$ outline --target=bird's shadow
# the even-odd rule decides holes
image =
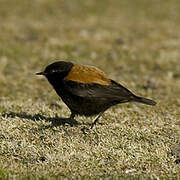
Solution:
[[[17,117],[30,120],[35,121],[39,121],[44,120],[48,122],[51,122],[51,125],[54,126],[59,126],[63,125],[68,124],[71,126],[77,126],[81,124],[82,123],[80,123],[74,119],[70,118],[56,117],[58,116],[54,117],[47,117],[42,115],[38,113],[39,114],[33,114],[35,115],[28,114],[25,112],[19,112],[21,113],[14,112],[10,111],[12,112],[4,113],[3,112],[2,117],[7,118],[13,118]]]

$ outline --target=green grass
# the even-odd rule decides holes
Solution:
[[[179,178],[180,170],[180,165],[176,163],[180,155],[173,148],[179,146],[180,140],[180,61],[180,5],[178,0],[152,0],[148,1],[138,0],[130,1],[108,0],[104,1],[86,0],[65,1],[61,0],[28,1],[20,0],[9,1],[1,0],[0,6],[0,108],[0,179],[74,179],[78,177],[82,179],[134,179]],[[64,60],[97,66],[107,73],[109,77],[124,85],[137,94],[157,100],[156,108],[138,104],[124,104],[115,106],[108,110],[100,120],[101,124],[97,124],[93,130],[89,131],[89,125],[94,118],[77,117],[76,119],[81,125],[71,127],[68,123],[57,126],[56,122],[59,117],[68,117],[70,113],[68,109],[58,97],[45,79],[37,77],[35,73],[43,70],[45,66],[57,60]]]

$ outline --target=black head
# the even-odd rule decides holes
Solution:
[[[73,65],[73,63],[69,62],[62,61],[58,61],[56,62],[55,62],[47,66],[43,72],[36,73],[36,75],[43,75],[47,77],[48,79],[52,77],[64,78],[68,73],[71,69]]]

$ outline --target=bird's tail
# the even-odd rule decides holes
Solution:
[[[133,101],[145,104],[150,105],[156,105],[156,102],[150,99],[144,98],[145,97],[134,96],[133,99]]]

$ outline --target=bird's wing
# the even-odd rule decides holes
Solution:
[[[69,80],[82,83],[94,83],[104,85],[109,85],[111,81],[106,75],[104,72],[97,68],[92,66],[83,66],[85,65],[74,64],[74,65],[71,69],[67,76],[66,75],[65,80]]]
[[[86,98],[107,98],[112,99],[112,101],[116,100],[121,101],[130,99],[130,97],[132,94],[129,90],[117,83],[111,80],[111,81],[110,85],[103,85],[95,83],[78,83],[74,81],[70,80],[65,80],[63,81],[64,85],[64,88],[72,94],[78,96]]]

